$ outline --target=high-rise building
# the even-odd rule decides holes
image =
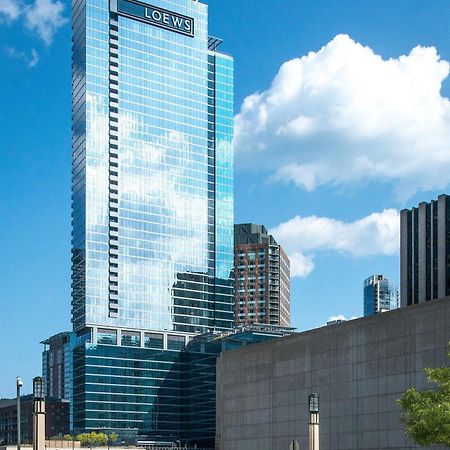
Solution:
[[[44,346],[44,350],[42,354],[42,377],[44,381],[45,391],[45,395],[55,398],[69,400],[70,394],[70,351],[69,346],[70,336],[70,332],[62,332],[50,337],[41,342]]]
[[[235,326],[250,324],[266,324],[290,327],[290,261],[280,245],[276,241],[273,236],[269,234],[264,225],[247,224],[237,224],[234,228],[235,311]]]
[[[74,331],[70,344],[73,356],[73,379],[71,395],[71,427],[74,432],[102,429],[115,431],[122,436],[144,436],[146,440],[172,443],[181,438],[183,428],[181,351],[194,335],[212,330],[225,331],[233,328],[234,287],[233,282],[233,59],[217,50],[222,40],[208,36],[208,6],[196,0],[155,0],[150,3],[134,0],[73,0],[73,59],[72,100],[73,104],[72,255],[72,319]]]
[[[74,330],[80,331],[88,327],[106,326],[200,333],[212,328],[227,329],[232,326],[231,300],[233,293],[230,275],[232,264],[233,177],[232,172],[233,108],[233,58],[215,51],[220,40],[208,37],[207,6],[195,0],[157,0],[150,4],[128,0],[75,0],[73,7],[73,177],[72,181],[73,211],[73,280],[72,313]]]
[[[367,278],[364,282],[364,316],[368,316],[379,313],[388,311],[399,307],[399,297],[398,288],[383,275],[374,275]]]
[[[400,280],[401,307],[444,297],[450,295],[450,197],[444,194],[429,203],[423,202],[417,207],[402,210],[400,217],[400,243],[401,251]]]

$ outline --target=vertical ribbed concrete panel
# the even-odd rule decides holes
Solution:
[[[429,294],[431,299],[434,298],[434,286],[435,278],[437,279],[433,265],[433,262],[436,256],[435,251],[434,243],[437,238],[435,235],[434,222],[434,217],[437,212],[437,206],[435,201],[432,201],[430,207],[430,216],[431,214],[430,223],[430,240],[431,244],[430,253],[430,262],[431,266],[430,275],[431,279],[430,280],[430,290]]]
[[[446,294],[446,226],[446,195],[442,195],[438,197],[438,256],[437,260],[438,264],[438,297],[444,297]]]
[[[408,215],[409,211],[405,209],[400,212],[400,289],[401,307],[407,306],[407,301],[408,283],[410,283],[410,280],[408,280],[408,264],[410,264],[410,261],[408,261]]]
[[[412,304],[418,303],[418,247],[417,243],[418,213],[418,209],[413,207],[411,214],[412,231],[411,234],[411,265],[412,263],[411,277]]]
[[[418,277],[418,303],[426,301],[426,249],[427,242],[426,225],[426,203],[422,202],[419,206],[418,211]]]

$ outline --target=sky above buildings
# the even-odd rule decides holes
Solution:
[[[332,316],[362,316],[364,278],[381,272],[394,282],[399,282],[398,211],[447,192],[450,179],[450,91],[449,71],[450,51],[450,10],[447,0],[339,0],[292,1],[210,0],[210,34],[225,39],[221,50],[235,56],[236,153],[235,158],[235,221],[261,223],[270,229],[292,259],[292,325],[303,330],[323,325]],[[0,342],[0,396],[14,396],[16,374],[25,379],[24,391],[31,391],[31,378],[40,373],[40,340],[70,327],[70,57],[70,3],[50,0],[0,0],[0,133],[1,137],[0,192]]]

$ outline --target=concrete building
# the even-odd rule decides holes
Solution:
[[[276,241],[273,236],[269,234],[263,225],[247,224],[236,224],[234,228],[234,262],[235,284],[235,326],[251,324],[264,324],[290,327],[290,261],[280,245]]]
[[[395,309],[399,307],[399,293],[397,287],[387,279],[384,275],[380,274],[381,275],[374,275],[368,278],[364,282],[364,316],[367,316]]]
[[[45,434],[47,438],[59,436],[61,437],[69,432],[69,401],[50,397],[46,397],[46,419]],[[17,443],[17,399],[0,399],[0,445],[11,445]],[[33,394],[21,396],[21,442],[25,444],[32,444],[33,438]]]
[[[429,203],[423,202],[416,208],[402,210],[400,217],[400,244],[401,248],[400,281],[401,307],[411,305],[450,295],[450,197],[444,194]]]
[[[62,332],[41,342],[44,346],[44,350],[42,354],[42,377],[44,381],[45,391],[46,396],[69,400],[70,384],[70,353],[69,348],[70,332]]]
[[[443,366],[447,361],[448,344],[450,340],[450,297],[317,329],[223,353],[219,359],[217,369],[217,445],[220,450],[287,450],[292,439],[298,439],[301,448],[307,448],[308,436],[308,393],[320,394],[320,450],[409,450],[417,448],[406,437],[403,425],[399,421],[401,411],[396,401],[410,386],[420,389],[429,388],[422,368]]]

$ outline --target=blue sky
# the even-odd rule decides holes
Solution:
[[[210,34],[224,38],[222,50],[235,56],[235,107],[238,114],[246,97],[252,95],[236,120],[239,128],[236,139],[235,222],[265,223],[295,259],[291,298],[293,325],[302,330],[322,325],[331,316],[342,314],[348,317],[362,315],[362,281],[372,273],[383,273],[396,282],[399,278],[397,211],[446,192],[450,179],[449,96],[448,64],[441,61],[450,61],[450,11],[448,1],[380,0],[253,1],[210,0]],[[25,379],[25,392],[30,390],[31,378],[40,373],[41,339],[70,327],[70,45],[69,4],[45,0],[0,0],[0,138],[0,247],[2,251],[0,270],[0,397],[14,395],[14,377],[19,374]],[[431,49],[413,49],[418,46],[435,48],[440,57]]]

